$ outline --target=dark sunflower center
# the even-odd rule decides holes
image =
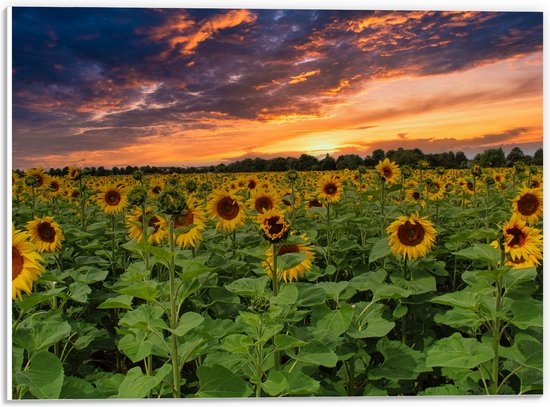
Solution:
[[[383,168],[382,172],[385,179],[391,178],[392,174],[392,172],[391,168],[386,167],[387,168]]]
[[[80,192],[78,191],[74,191],[71,193],[71,197],[74,198],[78,198],[80,196]]]
[[[60,186],[58,182],[54,181],[50,183],[50,188],[55,192],[59,190]]]
[[[35,176],[37,180],[37,187],[38,187],[42,186],[44,181],[44,177],[40,174],[36,174]]]
[[[540,182],[536,180],[532,180],[531,184],[531,188],[539,188],[540,186]]]
[[[467,189],[471,191],[475,190],[474,189],[473,182],[469,181],[468,181],[466,185]]]
[[[119,192],[115,190],[109,190],[105,195],[105,201],[108,205],[112,206],[116,206],[121,200],[121,196]]]
[[[227,220],[231,220],[237,217],[239,213],[239,205],[229,197],[225,197],[217,203],[217,212],[221,218]]]
[[[194,216],[192,212],[188,210],[187,212],[177,215],[175,219],[175,228],[187,227],[188,226],[194,223]]]
[[[159,219],[155,216],[153,216],[149,221],[148,226],[154,228],[154,232],[157,232],[160,227]]]
[[[288,200],[284,199],[282,201],[285,206],[291,206],[291,204]]]
[[[437,194],[438,193],[440,189],[440,185],[438,183],[432,182],[429,186],[428,188],[429,192],[433,194]]]
[[[420,197],[420,193],[418,191],[414,191],[412,195],[412,197],[416,200],[418,200]]]
[[[261,197],[255,200],[255,207],[257,211],[261,213],[264,210],[268,210],[272,208],[273,208],[273,204],[270,198],[268,197]]]
[[[256,182],[254,181],[249,181],[247,187],[252,190],[253,188],[254,190],[256,186]]]
[[[23,271],[24,263],[24,259],[17,248],[16,247],[12,247],[12,281],[16,279],[21,273]]]
[[[397,234],[400,242],[404,245],[409,246],[415,246],[423,242],[425,234],[425,230],[419,223],[413,224],[409,221],[406,221],[403,225],[399,226]]]
[[[324,186],[323,190],[325,194],[332,196],[336,194],[338,189],[336,185],[332,183],[328,183]]]
[[[531,194],[526,194],[520,198],[517,203],[518,210],[522,215],[527,216],[533,215],[537,210],[539,205],[537,197]]]
[[[522,247],[524,246],[526,239],[525,233],[519,228],[518,227],[514,227],[509,229],[508,230],[507,228],[506,233],[513,236],[511,240],[508,245],[513,248]]]
[[[322,203],[320,202],[316,199],[309,201],[309,206],[312,207],[322,207]]]
[[[299,246],[295,244],[292,244],[288,245],[281,245],[278,250],[278,256],[283,255],[287,253],[295,253],[299,252]]]
[[[277,223],[280,222],[280,217],[276,216],[267,219],[266,221],[267,225],[268,223],[269,235],[278,235],[283,230],[284,224],[282,223]]]
[[[38,236],[40,237],[41,241],[48,242],[52,243],[55,239],[56,234],[55,230],[49,222],[42,222],[38,225],[37,230]]]

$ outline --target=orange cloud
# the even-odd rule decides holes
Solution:
[[[320,73],[320,69],[316,69],[311,71],[305,72],[295,76],[292,76],[290,81],[287,83],[291,84],[294,84],[306,81],[308,77],[319,74]]]

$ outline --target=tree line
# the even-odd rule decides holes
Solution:
[[[183,174],[187,173],[232,172],[251,172],[270,171],[281,172],[293,169],[299,171],[356,169],[361,165],[371,168],[383,159],[388,158],[401,166],[408,166],[415,168],[419,161],[426,160],[432,168],[442,167],[446,169],[457,168],[466,168],[474,163],[486,167],[511,167],[517,162],[522,162],[526,164],[543,165],[543,148],[538,149],[533,156],[527,155],[518,147],[514,147],[506,156],[502,148],[494,149],[488,149],[477,155],[470,161],[463,152],[423,153],[419,148],[411,149],[383,150],[378,148],[370,154],[363,158],[356,154],[346,154],[335,158],[327,154],[324,158],[320,159],[304,153],[299,157],[278,157],[270,159],[254,158],[248,158],[230,163],[199,167],[175,166],[167,167],[149,166],[137,166],[115,167],[108,169],[102,166],[85,168],[90,175],[98,176],[117,175],[129,175],[140,169],[145,174],[179,173]],[[68,167],[62,168],[52,168],[47,172],[51,175],[63,176],[67,174]],[[21,174],[24,173],[20,170],[15,170]]]

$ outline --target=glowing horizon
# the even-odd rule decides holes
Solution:
[[[448,12],[392,12],[263,10],[95,9],[87,14],[78,9],[17,7],[13,14],[13,168],[81,166],[207,166],[252,157],[358,154],[363,157],[376,149],[419,148],[425,152],[463,151],[469,156],[488,148],[517,146],[530,154],[542,145],[543,120],[542,87],[542,13]],[[108,40],[115,35],[119,43]]]

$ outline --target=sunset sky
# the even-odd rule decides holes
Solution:
[[[312,155],[370,154],[374,149],[419,148],[426,152],[463,151],[469,156],[490,147],[503,147],[506,152],[517,145],[530,155],[542,145],[543,122],[542,13],[391,11],[324,11],[305,10],[54,8],[15,7],[12,21],[13,167],[23,169],[33,167],[157,165],[200,166],[234,161],[241,158]]]

